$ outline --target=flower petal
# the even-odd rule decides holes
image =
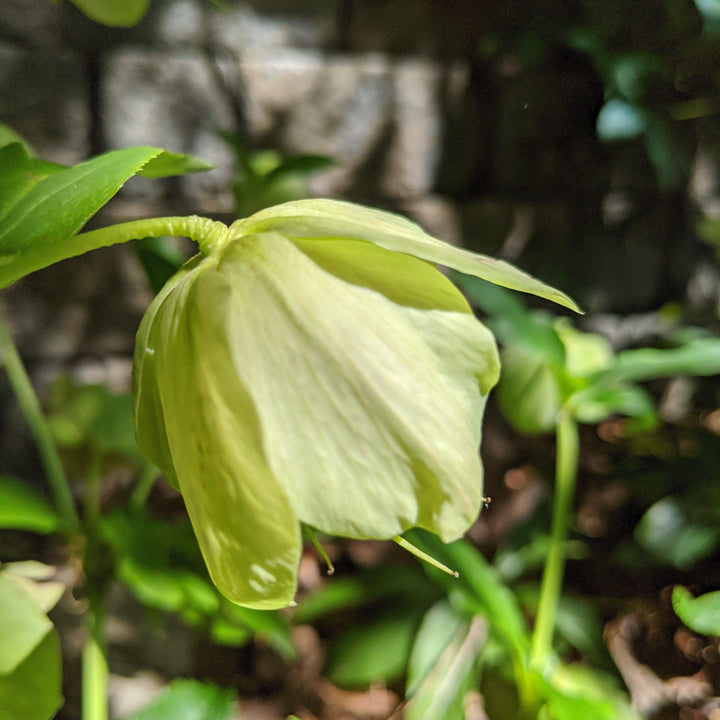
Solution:
[[[168,444],[183,497],[213,582],[230,600],[248,607],[266,609],[282,607],[291,603],[295,592],[301,547],[300,525],[283,490],[274,477],[264,457],[258,419],[251,399],[236,373],[227,343],[236,323],[230,288],[216,270],[214,261],[209,260],[171,290],[155,315],[149,339],[156,340],[154,374],[158,385]]]
[[[425,233],[420,226],[399,215],[346,202],[324,199],[309,199],[289,202],[263,210],[247,218],[238,221],[231,226],[231,235],[235,237],[272,230],[290,238],[341,238],[367,240],[392,251],[404,253],[478,277],[508,288],[537,295],[579,312],[579,308],[570,297],[503,261],[450,245]]]
[[[498,360],[493,335],[467,311],[416,308],[410,300],[418,295],[417,287],[404,290],[405,303],[398,304],[373,288],[366,272],[364,282],[349,283],[323,270],[288,240],[273,232],[236,240],[224,250],[218,270],[231,280],[237,319],[232,340],[236,368],[258,414],[266,458],[301,521],[329,533],[360,538],[389,538],[413,526],[425,527],[449,541],[463,533],[478,515],[482,491],[482,468],[478,454],[481,420],[486,393],[498,378]],[[424,262],[378,249],[372,268],[391,276],[395,269],[380,264],[396,262],[409,283],[408,262],[415,263],[421,278],[427,266]],[[431,293],[447,293],[446,279],[435,269],[436,282],[423,281]],[[464,304],[447,296],[441,307]]]
[[[171,484],[178,490],[177,480],[167,437],[157,381],[156,353],[158,325],[154,321],[163,304],[174,289],[199,263],[200,258],[196,256],[171,277],[151,303],[143,317],[136,335],[132,379],[133,412],[136,440],[140,449],[163,473]]]

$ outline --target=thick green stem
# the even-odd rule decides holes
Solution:
[[[179,216],[144,219],[114,225],[80,234],[74,240],[79,254],[94,249],[136,239],[167,236],[180,237],[187,237],[198,243],[201,252],[207,255],[227,240],[228,227],[220,222],[197,216]]]
[[[11,385],[16,396],[22,412],[33,434],[60,517],[63,531],[74,534],[79,528],[79,518],[73,500],[72,493],[47,422],[43,414],[36,394],[2,316],[0,316],[0,359],[4,365]]]
[[[107,720],[108,716],[107,689],[108,671],[107,660],[98,640],[96,627],[88,635],[82,653],[82,720]]]
[[[565,548],[574,496],[578,462],[579,441],[577,424],[571,413],[566,410],[561,413],[556,429],[557,445],[556,470],[553,515],[549,550],[544,570],[535,625],[531,644],[531,664],[543,670],[552,653],[552,641],[563,577],[565,558]]]

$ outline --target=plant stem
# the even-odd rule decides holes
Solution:
[[[108,716],[107,693],[108,667],[106,658],[99,643],[97,635],[98,631],[97,627],[98,623],[93,621],[91,616],[88,625],[93,627],[88,634],[82,653],[82,720],[107,720]]]
[[[134,489],[129,499],[129,505],[133,508],[138,509],[144,507],[155,483],[158,476],[158,470],[151,462],[145,462],[141,471],[140,476]]]
[[[74,533],[78,531],[80,524],[78,515],[73,500],[71,489],[63,468],[49,427],[40,407],[39,401],[4,320],[0,315],[0,359],[3,363],[22,412],[30,428],[36,443],[55,502],[60,517],[62,528],[66,533]]]
[[[220,222],[197,216],[178,216],[144,219],[122,223],[79,234],[74,240],[78,255],[93,249],[137,239],[166,236],[187,237],[198,243],[201,252],[206,255],[210,253],[227,239],[228,227]]]
[[[536,619],[531,646],[531,664],[543,670],[552,653],[552,641],[563,577],[565,558],[565,545],[569,527],[577,474],[579,441],[577,424],[570,411],[562,410],[556,428],[557,448],[554,502],[550,544],[543,575]]]

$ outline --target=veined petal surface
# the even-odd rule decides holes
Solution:
[[[276,231],[288,238],[340,238],[366,240],[392,251],[404,253],[472,275],[511,289],[534,294],[579,312],[579,308],[571,298],[506,262],[453,246],[429,235],[418,225],[399,215],[342,201],[323,199],[309,199],[289,202],[266,209],[231,225],[231,232],[235,237],[267,231]]]
[[[273,473],[301,521],[331,534],[363,538],[389,538],[413,526],[425,527],[449,541],[464,533],[478,514],[482,492],[482,470],[478,450],[485,395],[498,377],[497,352],[492,334],[468,312],[465,302],[448,289],[449,282],[435,269],[425,289],[440,298],[435,309],[417,307],[418,292],[404,263],[413,262],[422,277],[428,267],[423,261],[377,249],[373,266],[381,279],[373,281],[371,272],[359,272],[348,281],[321,268],[342,265],[338,259],[323,258],[319,244],[315,260],[277,232],[238,238],[222,250],[217,270],[229,280],[235,324],[227,330],[232,333],[233,363],[257,413],[264,452]],[[391,267],[383,277],[383,264],[396,259],[404,275],[406,289],[396,290],[392,299],[381,292],[393,274]]]
[[[301,548],[300,525],[285,493],[266,462],[257,413],[236,369],[229,341],[234,336],[238,310],[232,303],[232,289],[208,258],[171,289],[156,312],[149,338],[154,345],[154,368],[168,444],[179,486],[213,582],[229,599],[244,606],[263,609],[286,607],[294,598]]]

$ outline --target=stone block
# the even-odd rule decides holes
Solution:
[[[229,187],[233,172],[232,160],[224,145],[215,134],[218,129],[233,128],[233,117],[230,105],[213,73],[212,62],[196,51],[158,51],[135,47],[116,50],[109,55],[104,66],[102,89],[102,111],[107,146],[113,148],[146,145],[161,147],[176,152],[191,153],[217,165],[216,170],[196,176],[169,179],[165,181],[146,181],[137,177],[122,190],[126,197],[139,197],[161,203],[171,195],[176,199],[180,189],[180,210],[213,212],[228,211],[233,207]]]
[[[314,194],[335,195],[412,197],[429,191],[433,185],[439,138],[439,118],[437,87],[441,71],[429,61],[412,59],[396,62],[377,54],[359,56],[325,55],[308,51],[289,50],[282,53],[253,53],[246,56],[240,67],[241,83],[250,131],[262,145],[279,148],[289,153],[316,153],[331,156],[335,162],[334,167],[316,176],[310,184]]]
[[[87,157],[90,122],[88,85],[84,66],[80,57],[68,51],[27,50],[8,44],[0,44],[0,121],[9,125],[29,141],[40,155],[46,159],[65,164],[73,164]]]
[[[37,47],[45,47],[57,45],[60,40],[61,17],[62,13],[60,6],[44,0],[1,0],[0,5],[0,40],[14,42],[21,42],[26,45]]]
[[[221,8],[215,8],[206,0],[154,0],[147,15],[129,34],[131,42],[157,45],[162,44],[184,49],[192,47],[211,47],[217,52],[239,57],[249,50],[261,48],[266,50],[290,48],[324,48],[336,43],[336,20],[340,0],[309,0],[299,3],[288,0],[249,0],[227,3]]]

